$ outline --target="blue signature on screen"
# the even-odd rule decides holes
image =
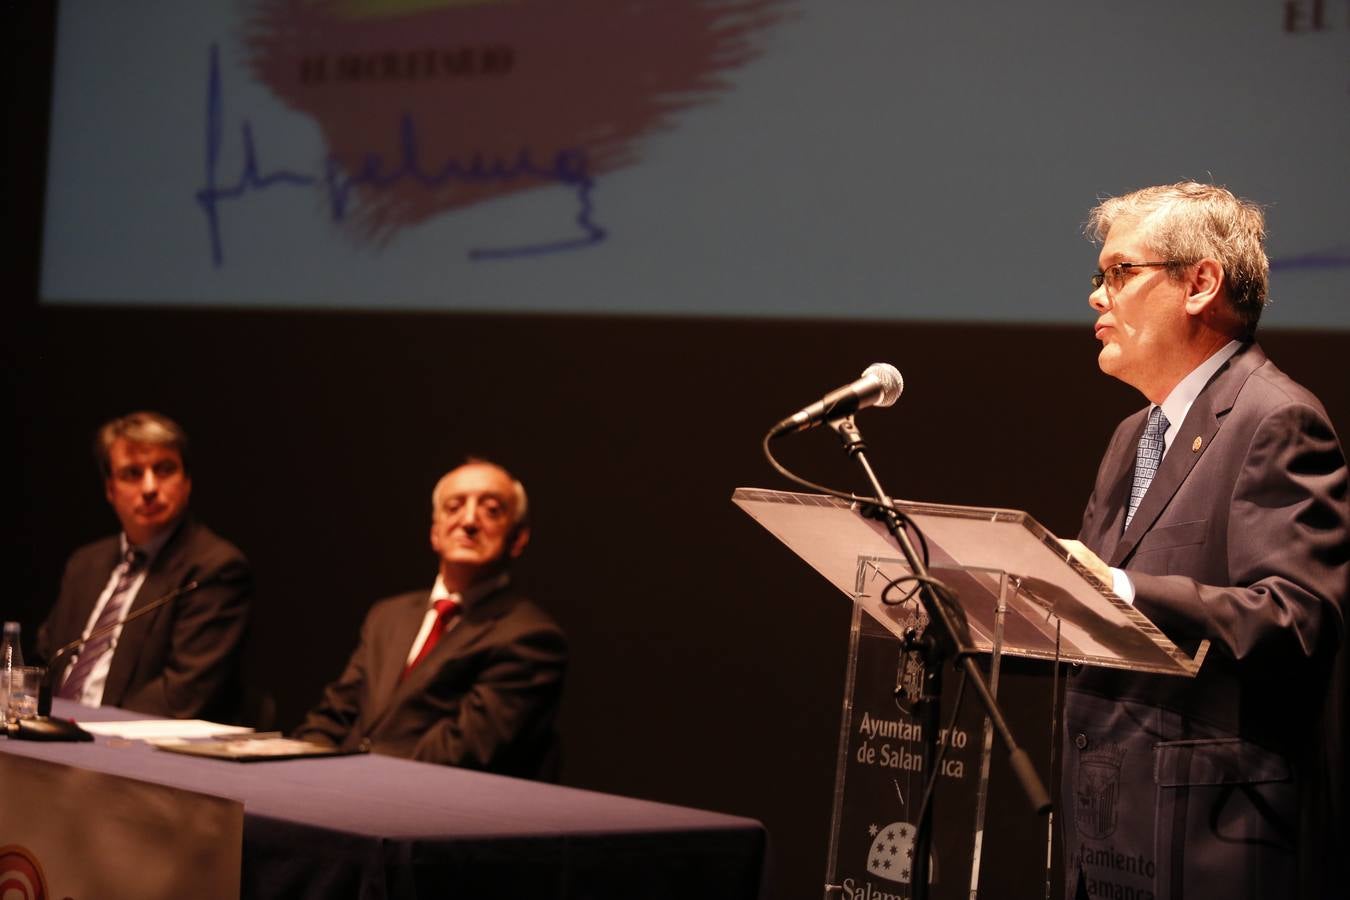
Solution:
[[[1334,247],[1293,256],[1272,258],[1269,265],[1271,271],[1308,270],[1333,269],[1350,268],[1350,244],[1342,247]]]
[[[400,126],[400,152],[397,159],[388,162],[378,154],[366,154],[358,171],[348,175],[333,156],[327,157],[321,175],[280,168],[264,172],[258,158],[251,123],[245,118],[239,127],[244,160],[235,182],[221,185],[217,174],[225,136],[224,105],[217,45],[211,45],[207,90],[205,184],[194,193],[207,219],[213,265],[218,268],[225,264],[219,203],[279,187],[324,188],[332,221],[340,223],[346,216],[353,191],[365,185],[379,189],[413,181],[431,190],[452,182],[471,184],[506,183],[526,178],[565,186],[574,192],[577,203],[576,225],[581,233],[578,237],[515,246],[469,249],[468,255],[471,260],[496,260],[530,257],[583,249],[604,241],[607,232],[593,220],[594,208],[591,195],[595,185],[582,149],[562,149],[546,164],[537,163],[528,149],[522,149],[514,160],[486,160],[476,154],[468,164],[451,158],[434,167],[425,167],[420,158],[416,123],[410,115],[403,115]]]

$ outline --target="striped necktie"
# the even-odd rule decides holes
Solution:
[[[139,550],[132,548],[127,550],[122,563],[118,567],[115,587],[89,632],[91,637],[80,651],[75,663],[70,669],[57,695],[64,698],[78,700],[81,696],[86,683],[99,661],[108,653],[112,651],[117,630],[114,625],[121,620],[123,613],[132,598],[131,588],[145,567],[147,556]]]

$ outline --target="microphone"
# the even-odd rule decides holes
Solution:
[[[58,670],[56,664],[61,657],[95,639],[110,633],[132,621],[160,608],[177,599],[219,579],[215,576],[202,580],[193,580],[128,613],[122,621],[109,624],[92,632],[86,637],[81,637],[60,646],[52,653],[39,689],[38,716],[25,718],[0,729],[12,739],[59,742],[92,741],[93,735],[81,728],[73,720],[51,717],[51,711],[54,675]]]
[[[894,366],[887,363],[875,363],[866,368],[859,379],[834,391],[774,426],[770,433],[770,437],[807,430],[823,423],[846,417],[858,411],[872,406],[885,407],[893,405],[901,395],[904,386],[901,374]]]

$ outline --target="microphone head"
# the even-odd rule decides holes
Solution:
[[[862,377],[874,377],[880,385],[880,395],[873,405],[877,407],[887,407],[896,403],[903,391],[904,386],[903,377],[896,367],[888,363],[878,363],[871,364],[862,374]]]

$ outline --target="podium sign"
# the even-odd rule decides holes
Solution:
[[[912,706],[923,680],[923,664],[893,632],[923,628],[928,624],[917,598],[887,608],[887,624],[882,624],[860,603],[854,603],[826,877],[827,898],[903,898],[913,896],[912,866],[923,795],[936,764],[926,758],[923,723]],[[966,701],[953,722],[960,673],[950,659],[944,664],[940,743],[935,790],[929,897],[933,900],[968,900],[977,894],[993,730],[978,704]],[[904,566],[901,560],[866,557],[858,561],[859,584]],[[988,676],[993,694],[998,695],[997,620]],[[930,574],[946,582],[954,573],[934,568]]]

